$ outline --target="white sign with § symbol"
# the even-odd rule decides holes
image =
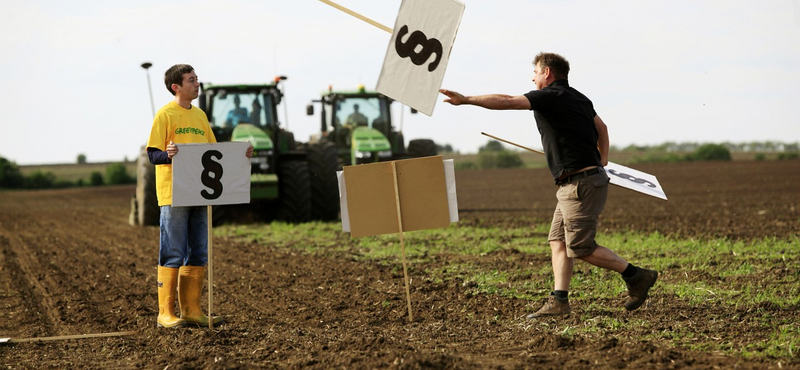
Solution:
[[[173,159],[173,206],[194,206],[250,203],[250,180],[251,164],[245,154],[250,145],[246,142],[227,142],[210,144],[177,144],[179,152]]]
[[[444,76],[449,57],[464,10],[464,4],[456,0],[403,0],[396,21],[393,34],[389,44],[376,88],[377,91],[429,116],[432,114]]]
[[[655,176],[624,166],[610,162],[605,167],[606,172],[610,179],[611,184],[632,190],[661,199],[667,200],[665,193]]]

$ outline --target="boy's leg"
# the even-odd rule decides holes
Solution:
[[[157,320],[158,327],[174,327],[183,326],[187,323],[175,315],[175,301],[177,297],[178,279],[178,268],[182,266],[187,254],[186,226],[188,219],[185,209],[168,206],[162,206],[160,210],[160,242],[159,246],[158,287],[159,314]]]
[[[159,266],[178,268],[183,265],[189,254],[188,234],[189,220],[189,207],[173,207],[168,205],[161,207],[160,226]]]
[[[208,260],[208,218],[207,206],[191,207],[188,230],[189,254],[186,265],[180,268],[180,281],[179,298],[181,310],[181,317],[189,324],[197,325],[201,327],[208,327],[209,317],[204,314],[201,307],[201,300],[205,277],[205,266]],[[221,317],[215,316],[211,319],[214,327],[224,322]]]
[[[194,207],[186,207],[192,209],[189,213],[188,226],[188,252],[186,263],[187,266],[205,266],[208,261],[208,211],[207,206],[198,206]]]

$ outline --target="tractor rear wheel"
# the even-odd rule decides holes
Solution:
[[[311,191],[309,177],[309,171],[307,162],[303,160],[281,160],[278,166],[279,206],[278,213],[278,218],[283,221],[294,223],[308,222],[311,218]]]
[[[436,146],[433,140],[427,139],[417,139],[415,140],[411,140],[408,145],[407,150],[408,155],[412,157],[420,157],[433,156],[437,155],[437,151]]]
[[[156,194],[155,173],[155,165],[151,164],[146,153],[146,148],[142,148],[142,151],[137,161],[137,178],[135,194],[132,203],[132,216],[129,220],[133,224],[143,226],[159,226],[160,211]]]
[[[316,220],[331,221],[338,219],[339,209],[338,182],[336,172],[338,168],[338,150],[334,143],[326,139],[324,139],[315,144],[308,146],[308,155],[307,157],[310,174],[312,218]]]

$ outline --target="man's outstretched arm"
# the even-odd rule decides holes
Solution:
[[[531,110],[530,101],[523,95],[514,96],[501,94],[492,94],[472,96],[465,96],[457,92],[441,88],[440,92],[449,98],[443,101],[455,105],[462,105],[462,104],[479,106],[487,109],[500,110]]]

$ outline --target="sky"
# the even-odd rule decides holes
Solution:
[[[151,90],[156,111],[173,99],[163,83],[163,71],[177,63],[192,64],[203,83],[264,83],[284,74],[285,105],[279,108],[281,122],[302,142],[319,130],[319,115],[306,116],[305,107],[330,85],[336,89],[375,88],[391,34],[316,0],[166,0],[114,1],[0,0],[0,156],[20,165],[74,163],[80,153],[90,162],[133,160],[146,141],[152,124]],[[518,95],[534,89],[532,58],[541,51],[560,53],[571,62],[570,84],[589,97],[608,126],[611,144],[620,148],[630,145],[655,145],[667,142],[733,142],[774,141],[792,143],[800,141],[800,0],[749,0],[719,1],[463,0],[465,10],[441,87],[471,95],[494,93]],[[539,149],[542,145],[531,111],[492,111],[472,106],[451,107],[441,94],[432,115],[403,113],[402,129],[406,139],[429,138],[440,144],[449,144],[462,153],[475,152],[488,141],[481,131]],[[340,0],[336,2],[393,29],[401,0]],[[145,61],[153,64],[148,71],[139,66]]]

